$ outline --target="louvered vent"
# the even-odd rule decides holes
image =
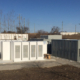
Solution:
[[[35,45],[31,45],[31,57],[35,57]]]
[[[20,58],[20,47],[21,46],[17,45],[15,47],[15,58]]]
[[[23,56],[24,58],[28,57],[28,45],[23,45]]]
[[[39,57],[42,57],[42,50],[43,52],[42,47],[44,46],[40,45],[38,47]]]

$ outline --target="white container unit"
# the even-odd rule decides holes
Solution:
[[[22,61],[28,61],[29,59],[29,42],[22,42]]]
[[[11,45],[11,60],[13,60],[15,62],[21,61],[21,42],[13,42],[12,40]]]
[[[35,41],[31,41],[30,44],[30,60],[36,60],[36,42]]]
[[[1,47],[1,53],[2,55],[1,56],[2,60],[10,60],[10,42],[6,41],[8,42],[4,41],[2,43],[1,41],[1,45],[2,49]]]
[[[37,41],[37,59],[39,60],[43,60],[44,58],[43,49],[44,51],[44,45],[43,41]]]

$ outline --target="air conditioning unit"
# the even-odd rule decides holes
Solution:
[[[43,60],[44,58],[43,49],[44,51],[44,45],[43,41],[37,41],[37,59],[39,60]]]
[[[36,60],[36,41],[31,41],[30,44],[30,60]]]
[[[22,42],[22,61],[28,61],[29,59],[29,42]]]
[[[2,55],[1,56],[2,60],[10,60],[10,42],[6,41],[2,41],[1,44],[2,49],[1,47],[1,53]]]
[[[21,42],[17,42],[11,41],[11,60],[13,60],[15,62],[21,61]]]

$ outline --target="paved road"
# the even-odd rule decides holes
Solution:
[[[80,63],[73,61],[65,59],[54,57],[51,58],[53,59],[48,60],[34,61],[21,62],[17,62],[15,63],[11,62],[5,63],[7,62],[1,63],[0,64],[0,70],[11,70],[18,69],[25,68],[28,67],[26,68],[37,67],[43,67],[41,68],[47,67],[47,68],[55,66],[65,65],[66,64],[75,66],[80,68]]]

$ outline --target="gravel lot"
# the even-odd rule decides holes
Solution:
[[[4,64],[0,63],[0,70],[12,70],[17,69],[26,68],[39,67],[45,68],[46,66],[47,68],[51,67],[63,65],[70,65],[80,68],[80,63],[73,61],[69,60],[56,57],[51,57],[51,59],[50,60],[46,60],[34,61],[20,62],[14,62],[16,63],[10,62],[6,62],[2,63]]]
[[[67,65],[63,65],[61,66],[57,66],[49,68],[43,68],[39,67],[35,68],[26,68],[14,70],[10,70],[0,71],[0,80],[79,80],[80,78],[80,68],[79,68],[72,66]]]
[[[6,63],[5,61],[3,62],[0,61],[0,80],[79,80],[80,78],[80,63],[73,61],[71,61],[69,60],[56,57],[51,57],[51,59],[49,60],[36,61],[20,62],[14,63],[9,61],[9,62],[7,61]]]

